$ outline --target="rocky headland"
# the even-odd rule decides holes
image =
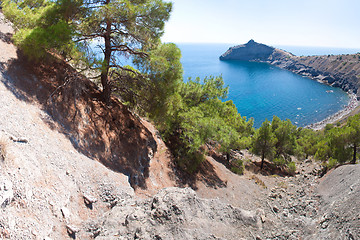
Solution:
[[[247,43],[229,48],[225,53],[220,56],[220,60],[233,60],[248,61],[265,62],[270,64],[293,72],[300,75],[305,76],[329,85],[343,89],[344,91],[356,94],[357,98],[360,99],[360,53],[355,54],[337,55],[307,56],[297,56],[283,50],[255,42],[254,40],[251,40]]]

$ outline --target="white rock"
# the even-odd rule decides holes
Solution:
[[[71,225],[66,225],[66,227],[67,231],[71,234],[74,234],[80,231],[80,229],[75,226]]]
[[[97,200],[95,197],[94,197],[90,195],[86,194],[84,194],[83,197],[86,204],[92,204],[98,201]]]
[[[62,207],[61,210],[62,214],[65,219],[69,219],[70,217],[70,213],[69,209],[65,208],[67,207]]]
[[[30,200],[32,198],[33,194],[32,189],[28,189],[26,192],[26,199]]]
[[[0,204],[1,208],[5,208],[12,200],[14,196],[13,194],[12,183],[11,181],[5,179],[1,179],[3,180],[0,180]]]

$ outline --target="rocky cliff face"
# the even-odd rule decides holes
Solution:
[[[335,56],[331,55],[317,56],[304,56],[298,57],[298,56],[274,58],[266,61],[267,62],[278,67],[289,70],[293,72],[313,79],[330,85],[335,87],[339,87],[347,92],[351,92],[357,95],[359,100],[360,94],[360,54],[350,54],[346,55],[341,55]]]
[[[273,65],[316,80],[330,85],[335,87],[339,87],[345,91],[357,94],[358,98],[360,97],[360,54],[352,54],[333,56],[335,55],[313,56],[296,56],[288,52],[257,43],[252,40],[244,45],[235,46],[230,49],[220,57],[220,60],[238,60],[251,61],[266,62]]]

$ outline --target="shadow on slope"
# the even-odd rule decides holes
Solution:
[[[102,163],[110,169],[128,175],[131,186],[147,189],[147,181],[149,174],[150,161],[159,147],[156,142],[155,137],[143,123],[115,98],[112,98],[110,106],[106,106],[100,99],[101,92],[96,85],[77,72],[65,62],[60,60],[49,57],[49,63],[34,63],[24,57],[21,51],[17,51],[18,58],[7,62],[0,62],[0,66],[5,74],[4,84],[18,99],[28,102],[38,102],[50,116],[51,120],[46,116],[42,116],[43,121],[53,129],[59,130],[65,134],[77,150],[87,156]],[[220,179],[209,162],[205,160],[195,177],[175,169],[168,159],[172,171],[168,177],[174,181],[180,186],[189,186],[196,190],[197,181],[202,181],[210,188],[226,187],[226,183]],[[0,33],[0,40],[7,43],[11,43],[11,36]]]
[[[10,33],[6,33],[0,32],[0,40],[8,44],[12,43],[11,42],[11,40],[12,34]]]
[[[10,62],[5,73],[6,75],[5,84],[10,91],[21,100],[38,102],[57,124],[57,127],[46,116],[42,119],[53,128],[59,128],[70,140],[77,150],[90,158],[98,160],[110,169],[128,175],[131,186],[136,187],[146,188],[146,179],[149,175],[149,162],[157,148],[157,144],[149,130],[141,123],[140,119],[135,116],[123,105],[116,99],[112,97],[110,106],[106,106],[100,99],[100,91],[95,84],[76,72],[73,68],[64,62],[56,59],[51,59],[51,64],[35,64],[29,61],[18,51],[18,59]]]
[[[236,163],[237,160],[240,160],[246,170],[254,174],[260,174],[264,176],[268,176],[275,175],[283,177],[288,176],[293,176],[286,168],[286,166],[278,166],[272,162],[266,159],[264,161],[263,169],[261,169],[261,158],[251,154],[250,157],[248,152],[246,157],[242,151],[234,150],[229,154],[229,161],[226,155],[217,152],[212,149],[210,156],[216,161],[220,163],[224,166],[231,171],[233,167],[238,167]]]
[[[214,188],[214,189],[227,187],[227,183],[220,178],[215,170],[214,166],[206,159],[204,159],[200,165],[198,170],[194,173],[189,173],[185,171],[176,171],[175,173],[178,179],[177,183],[179,186],[184,187],[188,186],[192,188],[193,190],[197,190],[198,189],[197,184],[199,182],[203,182],[207,187]]]

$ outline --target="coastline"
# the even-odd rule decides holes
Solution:
[[[322,120],[308,125],[303,128],[311,129],[316,131],[324,129],[327,124],[334,124],[339,121],[342,125],[347,119],[347,118],[356,114],[360,113],[360,100],[358,96],[354,93],[354,89],[348,89],[347,93],[350,99],[348,103],[344,108]],[[279,64],[278,60],[274,62],[272,61],[257,61],[260,62],[265,62],[273,66],[292,72],[296,74],[310,79],[329,86],[334,85],[324,80],[327,77],[321,74],[313,76],[307,72],[301,67],[302,72],[298,69],[294,68],[290,68],[286,65]],[[345,91],[341,86],[337,87]]]
[[[340,122],[341,124],[346,121],[346,119],[350,116],[360,113],[360,100],[359,102],[358,97],[354,92],[353,94],[353,90],[349,90],[347,93],[350,99],[348,103],[344,108],[322,120],[308,125],[303,128],[311,129],[316,131],[324,129],[327,124],[333,124],[337,122]],[[309,78],[314,81],[330,86],[333,85],[328,82],[323,80],[324,76],[320,75],[315,77],[310,75],[310,74],[293,69],[289,69],[281,65],[275,64],[270,61],[266,62],[265,60],[265,63],[267,63],[273,66],[292,72],[296,74],[304,77]],[[259,62],[263,62],[263,61],[256,61]]]
[[[331,54],[325,55],[303,56],[296,56],[289,52],[250,40],[248,43],[231,47],[224,53],[220,56],[220,60],[224,61],[229,60],[238,60],[260,62],[264,62],[274,66],[314,80],[324,84],[339,88],[348,93],[350,99],[348,105],[334,114],[318,122],[304,126],[307,128],[317,130],[323,129],[328,124],[333,124],[337,122],[343,124],[348,117],[360,113],[360,103],[357,99],[358,97],[360,101],[360,53],[335,55]],[[358,93],[357,97],[354,93]]]
[[[303,128],[306,128],[314,130],[322,130],[328,124],[333,124],[337,122],[343,122],[350,116],[355,114],[359,112],[360,110],[358,107],[360,106],[360,102],[357,99],[357,98],[356,94],[352,93],[348,93],[348,94],[350,98],[348,105],[344,108],[332,115],[331,115],[323,120],[306,126]]]

